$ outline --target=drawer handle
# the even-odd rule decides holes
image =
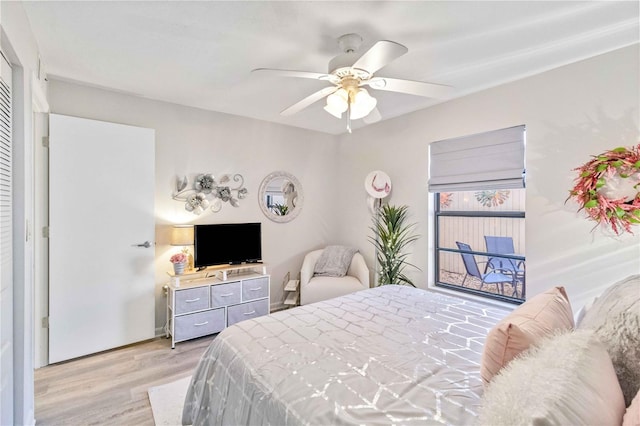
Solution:
[[[192,299],[188,299],[184,301],[187,303],[192,303],[200,300],[199,296],[198,298]]]
[[[255,314],[257,312],[254,310],[250,312],[248,312],[242,313],[246,316]]]
[[[254,288],[248,289],[251,291],[260,291],[261,289],[261,287],[256,287],[258,288]]]
[[[206,322],[198,323],[194,324],[194,326],[203,326],[208,324],[208,321],[204,321]]]
[[[220,297],[229,297],[234,295],[234,293],[229,293],[225,294],[221,294]]]

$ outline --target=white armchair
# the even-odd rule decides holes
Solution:
[[[357,291],[369,288],[369,271],[363,257],[360,253],[355,253],[352,259],[349,269],[344,277],[314,276],[314,268],[323,250],[319,249],[311,252],[307,254],[303,262],[300,275],[300,304],[304,305],[348,294]]]

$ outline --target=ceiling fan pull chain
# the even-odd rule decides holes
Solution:
[[[347,129],[349,133],[352,133],[351,124],[351,102],[349,99],[347,113],[346,115]]]

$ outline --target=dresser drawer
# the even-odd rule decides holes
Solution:
[[[174,332],[176,342],[219,332],[225,328],[225,321],[224,308],[223,308],[175,317]]]
[[[177,315],[209,308],[209,286],[180,290],[176,290],[175,295],[175,310]]]
[[[211,286],[211,307],[220,307],[237,304],[241,302],[241,284],[239,281],[230,283],[222,284]]]
[[[242,281],[242,301],[246,301],[256,299],[268,297],[269,291],[269,281],[268,277],[261,277],[263,278],[250,279]]]
[[[269,298],[255,301],[248,302],[233,306],[227,307],[228,321],[228,326],[244,320],[269,314]]]

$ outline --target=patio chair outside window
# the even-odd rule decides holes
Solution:
[[[501,273],[500,272],[490,271],[486,273],[481,273],[474,255],[469,253],[460,253],[466,270],[466,274],[463,280],[462,287],[468,276],[472,276],[477,278],[481,281],[479,289],[482,289],[483,284],[495,284],[500,293],[504,295],[504,283],[507,283],[513,286],[515,285],[514,278]],[[468,244],[455,241],[459,250],[466,251],[473,251]]]
[[[523,286],[523,290],[522,294],[524,294],[524,285],[525,275],[524,262],[518,260],[493,256],[488,259],[487,266],[488,269],[512,276],[515,285],[517,281],[521,282]],[[509,254],[511,255],[516,254],[512,237],[498,236],[486,236],[484,237],[488,253]],[[514,295],[518,296],[517,285],[514,289]]]

